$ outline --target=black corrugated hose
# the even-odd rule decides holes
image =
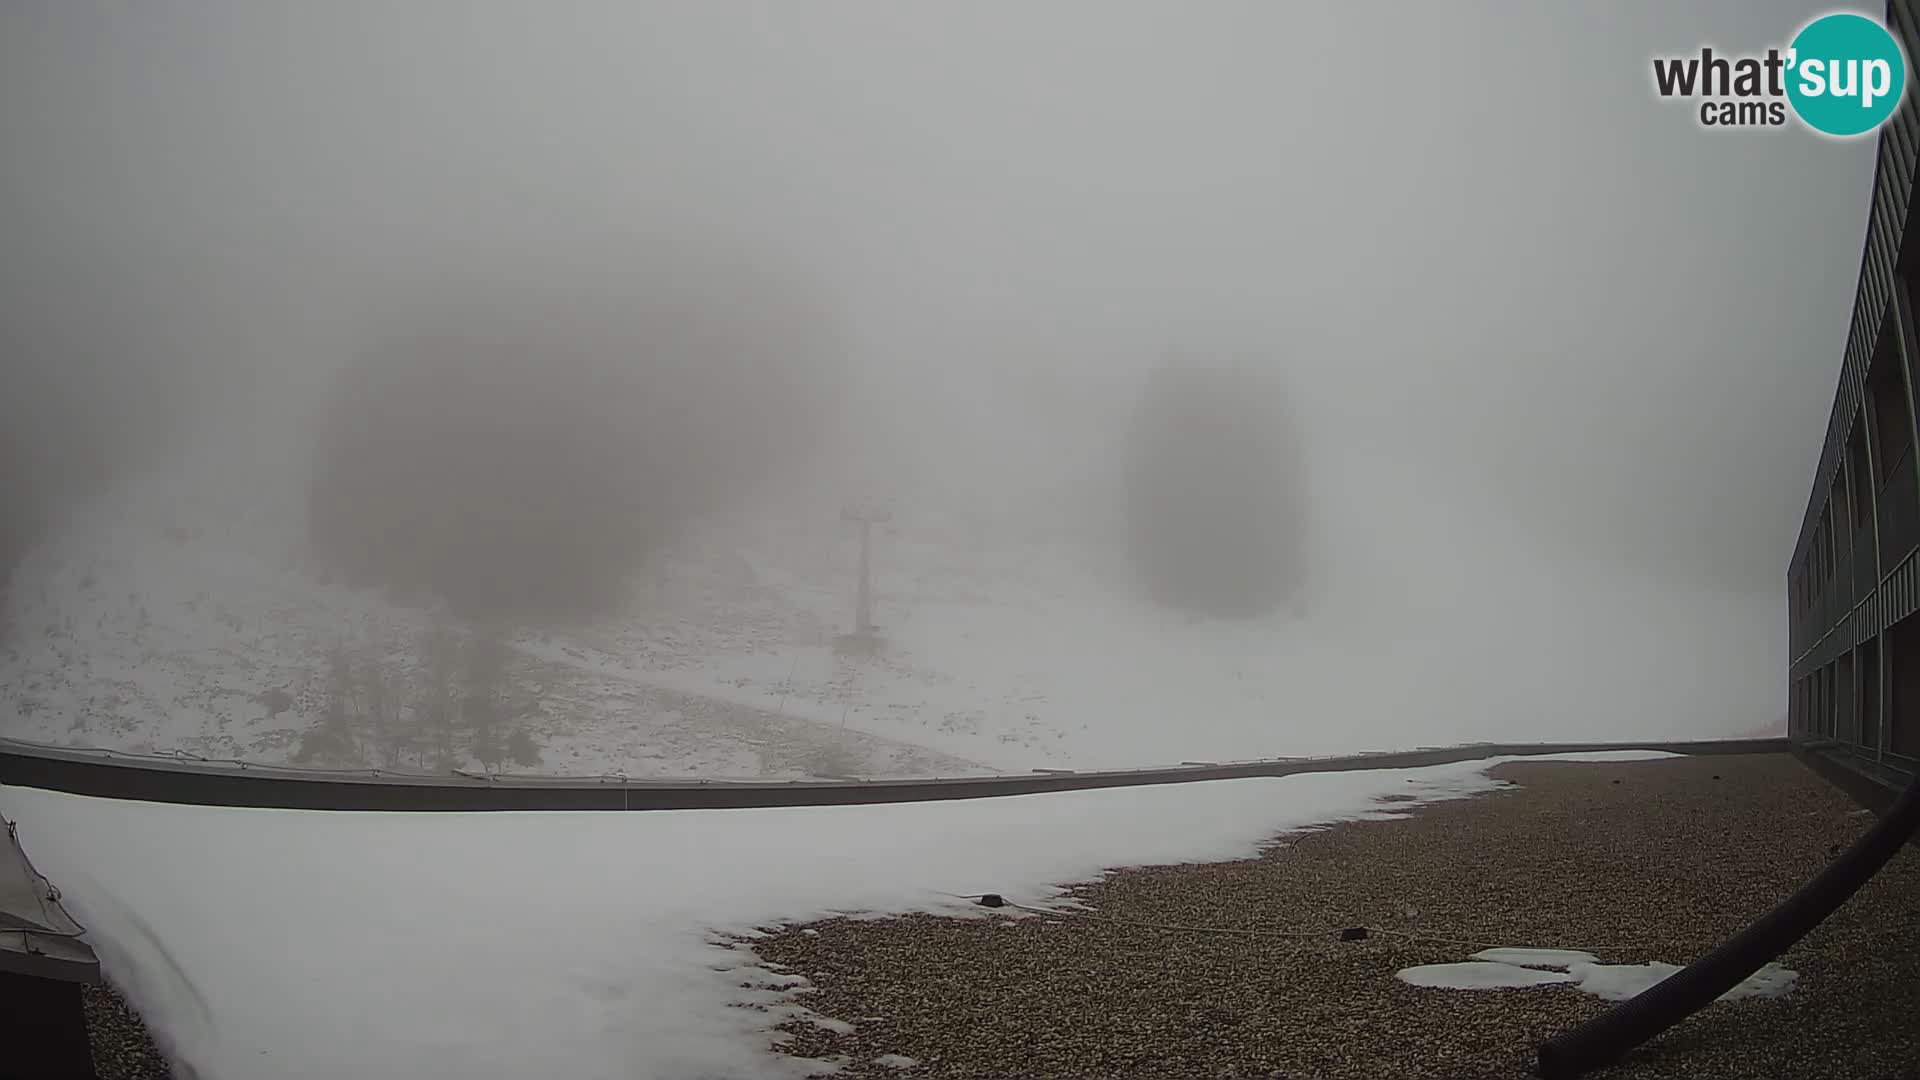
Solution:
[[[1542,1044],[1538,1051],[1538,1074],[1547,1080],[1564,1080],[1607,1065],[1709,1004],[1783,953],[1852,897],[1920,829],[1920,780],[1918,776],[1883,818],[1817,876],[1767,914],[1692,964],[1606,1013]]]

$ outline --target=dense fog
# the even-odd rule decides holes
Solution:
[[[193,745],[246,757],[290,748],[298,727],[221,741],[219,718],[317,716],[329,649],[364,648],[375,679],[422,680],[391,643],[418,629],[387,608],[539,622],[667,610],[728,627],[673,633],[671,662],[596,622],[597,648],[638,670],[689,671],[718,637],[770,664],[749,705],[793,723],[784,690],[841,628],[796,597],[850,593],[852,532],[833,532],[841,499],[891,499],[878,550],[883,631],[931,685],[992,683],[958,643],[1032,633],[994,701],[1021,701],[1018,679],[1093,679],[1108,635],[1136,625],[1114,669],[1211,682],[1197,655],[1286,694],[1231,719],[1255,751],[1354,725],[1383,746],[1479,735],[1720,734],[1772,724],[1784,710],[1785,575],[1846,334],[1871,175],[1871,141],[1708,136],[1646,88],[1649,48],[1765,47],[1810,12],[1803,4],[1410,5],[1388,17],[1339,5],[950,5],[24,2],[0,10],[1,534],[18,689],[52,737],[166,746],[131,710],[97,723],[102,640],[125,617],[130,666],[170,648],[214,701]],[[308,611],[298,635],[168,568],[129,572],[149,542],[114,515],[135,504],[232,542],[249,507],[285,507],[259,611]],[[243,632],[294,650],[269,679],[207,674]],[[820,685],[871,699],[870,669],[822,652]],[[151,640],[168,587],[179,628],[217,608],[232,626]],[[1171,721],[1144,719],[1040,710],[1061,731]],[[525,716],[558,700],[545,669],[524,676]],[[955,646],[910,638],[940,601]],[[546,663],[564,647],[528,637],[517,661]],[[1258,638],[1210,625],[1215,614],[1264,621]],[[176,557],[225,573],[209,538]],[[200,709],[194,688],[140,708]]]

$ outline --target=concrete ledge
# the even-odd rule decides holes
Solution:
[[[1838,743],[1810,740],[1796,743],[1792,750],[1802,762],[1877,817],[1883,816],[1914,778],[1913,774],[1886,764],[1870,761]],[[1920,836],[1912,842],[1920,846]]]
[[[131,762],[88,750],[47,748],[0,741],[0,784],[114,799],[239,807],[353,811],[479,811],[704,809],[866,804],[996,797],[1057,791],[1292,775],[1297,773],[1426,767],[1498,756],[1652,749],[1687,754],[1781,753],[1792,749],[1786,738],[1673,742],[1485,744],[1307,759],[1299,758],[1153,769],[930,779],[768,782],[677,780],[484,778],[460,774],[429,777],[326,773],[185,761]]]

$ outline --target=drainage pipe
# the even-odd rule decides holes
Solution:
[[[1887,814],[1855,843],[1780,905],[1692,964],[1601,1016],[1543,1043],[1538,1050],[1538,1073],[1547,1080],[1565,1080],[1607,1065],[1720,997],[1792,946],[1848,900],[1920,830],[1920,776],[1916,778]]]

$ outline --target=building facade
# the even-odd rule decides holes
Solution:
[[[1916,162],[1920,155],[1920,118],[1910,100],[1881,128],[1860,278],[1838,386],[1809,503],[1787,575],[1790,617],[1790,736],[1805,748],[1819,749],[1883,783],[1897,784],[1920,770],[1920,553],[1920,470],[1916,464],[1916,376],[1920,374],[1920,328],[1915,322],[1920,301],[1920,237],[1911,223]],[[1901,39],[1909,57],[1920,56],[1920,33],[1915,0],[1894,0],[1888,6],[1888,25]]]

